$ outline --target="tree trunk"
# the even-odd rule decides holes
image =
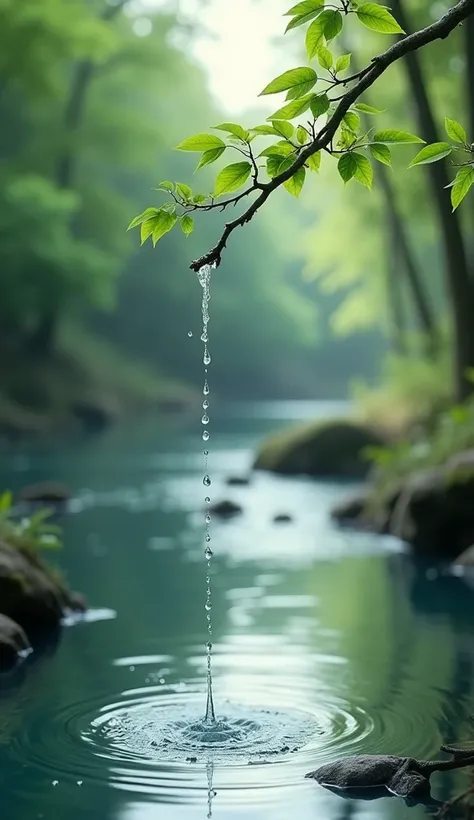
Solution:
[[[445,189],[450,182],[445,161],[429,164],[428,169],[433,192],[433,199],[437,210],[445,259],[446,283],[451,305],[454,341],[454,364],[455,396],[457,400],[464,400],[472,391],[472,384],[468,381],[466,372],[468,368],[474,367],[474,327],[472,319],[474,312],[474,291],[471,281],[465,245],[457,213],[452,214],[449,196]],[[413,52],[404,57],[416,107],[422,136],[431,144],[440,140],[417,52]],[[411,30],[405,12],[403,0],[394,0],[391,4],[396,18],[405,31]]]
[[[399,246],[396,240],[393,221],[387,208],[387,254],[388,258],[387,271],[387,308],[391,333],[391,346],[398,355],[406,356],[408,352],[406,342],[406,319],[403,302],[402,281],[399,275],[400,255]]]
[[[474,15],[470,15],[465,22],[465,34],[467,70],[467,90],[468,114],[469,118],[468,123],[468,140],[474,143]]]
[[[404,267],[416,314],[421,330],[425,337],[425,352],[428,358],[434,358],[438,352],[439,347],[436,323],[431,306],[422,281],[422,275],[415,257],[401,216],[397,206],[394,190],[385,167],[377,167],[377,177],[385,197],[394,243],[397,248],[400,261]]]

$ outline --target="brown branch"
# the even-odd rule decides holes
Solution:
[[[260,184],[261,193],[241,216],[226,224],[222,235],[217,244],[206,254],[191,263],[190,268],[196,271],[205,264],[213,264],[217,267],[220,263],[222,252],[232,232],[250,221],[272,193],[293,176],[298,169],[303,167],[308,159],[318,151],[326,147],[331,141],[348,110],[367,89],[385,72],[388,67],[409,53],[417,50],[439,39],[444,39],[461,23],[474,12],[474,0],[459,0],[459,2],[436,22],[414,33],[399,40],[384,52],[372,60],[371,65],[364,70],[359,80],[341,99],[333,115],[311,143],[303,149],[291,167],[275,177],[268,183]]]

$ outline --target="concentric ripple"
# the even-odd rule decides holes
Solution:
[[[274,759],[282,755],[297,752],[321,731],[314,716],[295,710],[270,710],[229,702],[217,704],[217,722],[206,722],[203,718],[202,698],[197,702],[166,703],[166,699],[160,698],[154,701],[107,711],[93,721],[90,731],[82,736],[91,743],[107,746],[113,754],[139,757],[157,761],[182,762],[208,762],[231,763],[262,759]]]

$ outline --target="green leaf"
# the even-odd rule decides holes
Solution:
[[[254,133],[261,135],[274,135],[277,133],[272,125],[260,125],[249,129]]]
[[[343,27],[343,17],[339,11],[329,11],[322,14],[319,19],[321,19],[327,14],[324,27],[324,35],[328,41],[334,39],[341,31]]]
[[[278,156],[283,158],[288,156],[293,153],[295,149],[293,147],[289,142],[284,141],[280,141],[269,146],[262,151],[259,155],[259,157]]]
[[[196,168],[196,171],[203,167],[216,161],[224,152],[226,146],[208,150],[203,153],[201,158]]]
[[[169,181],[165,180],[165,181],[160,182],[158,188],[161,189],[167,190],[169,192],[173,192],[175,187],[173,183]]]
[[[218,174],[215,185],[214,195],[217,197],[225,193],[231,192],[241,187],[247,180],[251,172],[252,167],[249,162],[239,162],[227,166]]]
[[[201,133],[203,134],[197,134],[186,139],[177,146],[176,145],[176,150],[203,152],[213,150],[220,148],[225,148],[225,144],[217,135]]]
[[[391,152],[388,146],[384,144],[380,143],[374,143],[369,146],[369,149],[373,157],[378,161],[386,165],[391,166]]]
[[[373,31],[386,34],[403,34],[405,33],[390,12],[385,7],[375,3],[364,3],[358,6],[356,13],[361,23],[368,28]]]
[[[180,221],[181,228],[184,234],[188,236],[193,232],[194,228],[194,221],[190,215],[184,214]]]
[[[12,508],[13,499],[13,495],[11,491],[4,491],[0,496],[0,513],[4,513],[8,511]]]
[[[192,201],[193,203],[197,204],[201,204],[205,203],[208,199],[209,197],[205,195],[201,194],[197,194],[193,196]]]
[[[453,211],[456,209],[465,197],[474,183],[474,167],[470,166],[465,166],[467,167],[460,168],[456,176],[454,184],[451,191],[451,202],[453,207]]]
[[[318,172],[320,168],[321,162],[321,151],[318,151],[313,154],[306,160],[306,164],[311,171]]]
[[[324,7],[325,0],[301,0],[303,1],[298,3],[287,11],[284,16],[300,16],[308,13],[312,13],[321,9]]]
[[[308,95],[300,99],[288,103],[280,109],[267,118],[269,120],[275,120],[279,119],[284,120],[290,120],[304,113],[309,107],[312,95]]]
[[[278,134],[286,139],[291,139],[294,133],[294,126],[290,123],[284,120],[272,120],[272,125],[276,134]]]
[[[313,95],[313,96],[310,102],[310,108],[313,115],[316,119],[320,116],[324,114],[328,111],[330,104],[328,97],[326,93],[318,95]]]
[[[155,207],[150,207],[134,218],[130,223],[127,229],[128,230],[136,227],[144,222],[148,219],[155,216],[158,212],[159,209]]]
[[[373,115],[384,113],[384,111],[367,104],[363,103],[358,103],[353,106],[355,110],[362,112],[366,114]]]
[[[373,141],[390,144],[402,143],[406,144],[423,143],[426,142],[417,136],[406,132],[395,129],[386,129],[376,132],[373,136]]]
[[[368,158],[361,154],[354,152],[353,155],[357,165],[357,169],[354,175],[355,179],[370,190],[372,188],[373,180],[373,171],[372,166]]]
[[[317,55],[320,66],[324,69],[328,70],[332,68],[333,62],[333,56],[329,49],[322,45],[319,50]]]
[[[300,167],[291,178],[283,183],[283,187],[294,197],[298,198],[303,188],[306,176],[306,172],[304,167]]]
[[[247,141],[250,133],[238,124],[232,123],[223,123],[212,127],[216,130],[220,130],[229,133],[233,135],[243,142]]]
[[[192,189],[187,185],[183,183],[176,183],[176,190],[177,194],[181,196],[186,202],[192,195]]]
[[[467,145],[467,135],[465,130],[462,125],[458,122],[454,120],[445,117],[445,129],[449,137],[454,141],[459,143],[463,145]]]
[[[341,156],[338,162],[338,171],[345,184],[353,178],[357,171],[358,165],[353,153],[348,153]]]
[[[298,16],[294,16],[290,21],[287,26],[284,33],[286,34],[291,30],[295,28],[305,24],[309,22],[319,15],[322,11],[322,7],[315,11],[303,14]]]
[[[296,137],[298,142],[300,145],[304,145],[308,140],[308,134],[306,130],[303,126],[298,126],[296,133]]]
[[[284,158],[280,156],[269,156],[267,160],[267,172],[270,177],[273,178],[284,171],[291,167],[294,161],[293,157]]]
[[[296,89],[298,94],[304,94],[311,90],[317,80],[317,74],[311,67],[299,67],[287,71],[277,77],[266,86],[259,96],[277,93],[291,89]]]
[[[426,146],[418,153],[410,163],[408,167],[410,168],[417,165],[427,164],[438,161],[449,155],[452,151],[452,146],[445,142],[438,142]]]
[[[177,217],[176,214],[172,214],[162,211],[155,221],[155,227],[152,236],[153,246],[168,232],[173,228],[177,221]]]
[[[360,125],[360,117],[355,113],[350,111],[345,114],[343,118],[343,122],[344,122],[350,131],[357,133]]]
[[[351,58],[351,54],[350,53],[337,57],[335,68],[336,73],[342,72],[347,69],[350,65]]]
[[[325,22],[323,18],[324,12],[317,19],[312,22],[307,31],[305,41],[307,54],[310,61],[318,52],[319,48],[324,44],[324,28]]]
[[[155,225],[155,216],[154,218],[145,220],[141,225],[140,230],[140,234],[141,244],[143,245],[144,243],[153,232]]]
[[[340,139],[337,144],[339,148],[340,147],[344,149],[348,149],[352,147],[357,140],[357,136],[353,132],[353,131],[343,127],[341,131]]]

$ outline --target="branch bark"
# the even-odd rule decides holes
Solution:
[[[459,2],[436,22],[418,31],[399,40],[384,52],[372,60],[371,65],[366,68],[356,83],[341,99],[333,115],[311,143],[302,150],[294,164],[287,170],[277,176],[270,182],[259,186],[260,193],[247,210],[239,217],[225,225],[222,236],[214,247],[198,260],[193,261],[190,267],[196,271],[205,264],[219,265],[222,253],[230,236],[235,229],[249,222],[270,196],[276,190],[300,168],[304,166],[310,156],[329,145],[344,117],[349,109],[367,89],[371,87],[391,65],[407,55],[439,39],[444,39],[462,22],[474,13],[474,0],[459,0]]]

